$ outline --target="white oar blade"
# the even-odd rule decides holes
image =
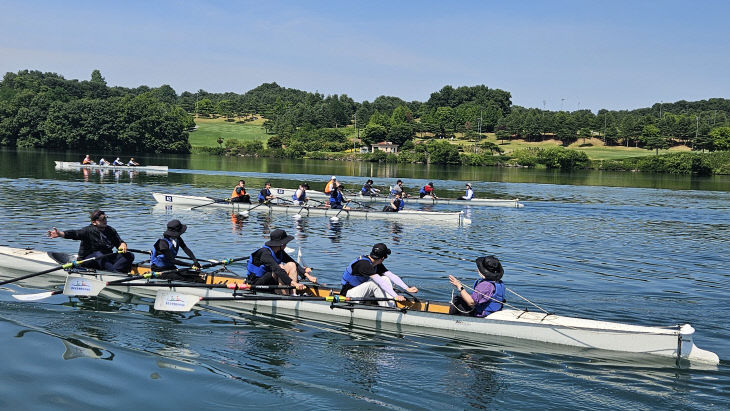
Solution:
[[[69,275],[64,286],[63,294],[69,296],[97,296],[106,285],[106,282],[94,278],[78,276],[79,275]]]
[[[294,252],[295,250],[293,248],[289,247],[285,247],[284,251],[288,254],[290,254]]]
[[[50,297],[55,294],[51,291],[47,291],[49,292],[44,292],[33,294],[12,294],[12,297],[18,300],[23,301],[34,301],[44,299]]]
[[[200,301],[200,297],[192,295],[171,291],[159,290],[157,293],[154,306],[155,309],[161,311],[186,312],[190,311],[193,307],[196,304]]]

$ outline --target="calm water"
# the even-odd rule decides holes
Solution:
[[[670,325],[689,322],[697,329],[695,341],[702,348],[717,352],[723,363],[713,369],[678,368],[671,362],[616,356],[606,353],[490,341],[477,345],[445,339],[354,329],[339,325],[228,316],[203,310],[180,315],[152,313],[150,307],[104,300],[77,301],[58,296],[31,304],[11,299],[9,291],[32,292],[14,285],[0,291],[0,342],[3,371],[0,375],[0,406],[30,408],[221,408],[275,407],[361,409],[568,408],[632,408],[727,409],[730,405],[730,326],[726,318],[730,257],[730,177],[700,178],[623,173],[561,173],[514,169],[433,167],[330,162],[223,159],[215,157],[174,157],[142,158],[145,163],[170,165],[169,175],[55,172],[52,160],[81,158],[75,155],[0,150],[0,245],[75,252],[77,242],[43,238],[49,227],[81,228],[90,209],[101,207],[131,248],[149,248],[171,218],[179,218],[189,225],[185,238],[200,258],[242,257],[261,245],[270,229],[282,227],[297,238],[293,242],[324,283],[336,283],[346,263],[381,240],[395,251],[386,265],[420,289],[424,298],[447,301],[452,290],[445,278],[452,272],[465,279],[474,278],[474,258],[490,252],[503,261],[506,286],[558,314],[644,325]],[[304,179],[322,186],[333,173],[352,188],[372,177],[381,188],[400,176],[410,190],[432,179],[441,194],[457,195],[467,180],[481,196],[525,199],[524,209],[467,208],[472,225],[429,227],[410,222],[343,220],[335,225],[323,217],[295,220],[283,215],[238,217],[225,210],[158,210],[150,193],[154,191],[225,197],[240,176],[253,188],[267,181],[286,187]],[[524,307],[513,295],[510,301]]]

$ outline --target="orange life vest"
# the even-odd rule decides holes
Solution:
[[[238,194],[235,190],[239,187],[237,185],[233,190],[231,196],[231,198],[242,197],[247,194],[245,188],[242,188],[241,193],[242,194]]]
[[[332,191],[334,187],[334,180],[330,180],[326,185],[324,191],[325,194],[330,194]]]

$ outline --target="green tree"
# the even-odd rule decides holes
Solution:
[[[712,138],[713,145],[716,150],[725,151],[730,150],[730,127],[725,126],[721,127],[717,127],[711,130],[709,134]]]
[[[665,149],[669,146],[668,139],[660,134],[660,130],[657,126],[649,124],[643,127],[642,135],[641,139],[647,149],[652,149],[656,150],[656,155],[658,155],[658,149]]]

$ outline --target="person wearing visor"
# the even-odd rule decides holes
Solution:
[[[464,200],[471,201],[474,196],[474,192],[470,183],[466,183],[465,188],[465,195],[458,198],[458,200]]]
[[[152,271],[168,271],[177,269],[177,265],[189,266],[196,271],[200,271],[200,264],[192,251],[187,246],[181,236],[187,230],[187,225],[183,224],[178,219],[173,219],[167,223],[167,228],[162,237],[155,242],[150,259],[151,267]],[[182,273],[165,273],[162,278],[173,280],[187,280],[188,278]],[[193,260],[192,264],[180,261],[176,259],[180,248]]]
[[[396,301],[404,301],[405,297],[397,293],[393,288],[393,283],[409,293],[417,293],[418,289],[405,284],[401,278],[387,269],[383,264],[384,260],[392,253],[384,243],[377,243],[373,247],[369,255],[361,255],[347,266],[342,277],[340,295],[356,298],[392,298]],[[395,307],[394,301],[378,301],[379,306],[390,307]]]
[[[480,257],[475,260],[479,277],[475,282],[472,288],[473,292],[469,293],[458,279],[452,275],[449,275],[449,282],[459,291],[459,295],[455,296],[451,303],[450,314],[465,315],[477,317],[484,317],[494,312],[502,310],[505,301],[505,286],[501,280],[504,273],[503,267],[498,259],[494,256],[488,256],[484,257]]]
[[[91,224],[78,230],[67,230],[61,231],[54,227],[46,233],[49,238],[63,238],[80,241],[77,260],[93,258],[108,254],[112,254],[102,259],[98,259],[85,263],[84,266],[88,268],[127,273],[131,270],[135,255],[127,251],[127,245],[120,237],[116,230],[107,224],[107,216],[102,210],[94,210],[90,215]],[[119,253],[113,253],[113,248],[117,249]]]
[[[291,286],[298,290],[304,290],[305,286],[297,281],[301,277],[305,277],[311,282],[316,283],[317,278],[311,275],[312,269],[309,267],[303,267],[295,261],[285,252],[285,245],[295,237],[288,235],[284,230],[276,229],[271,232],[269,241],[265,242],[264,246],[255,251],[250,255],[247,266],[248,274],[247,283],[254,285],[282,285]]]

